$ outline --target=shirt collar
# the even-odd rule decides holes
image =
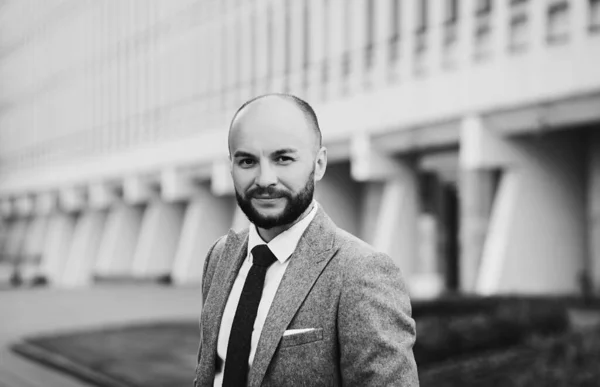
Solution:
[[[317,202],[313,200],[313,207],[307,215],[291,227],[277,236],[267,244],[272,253],[276,256],[277,260],[281,263],[285,263],[294,251],[302,235],[316,215],[318,206]],[[264,240],[259,235],[255,225],[251,224],[249,230],[248,251],[247,256],[249,259],[251,250],[256,246],[261,244],[265,244]]]

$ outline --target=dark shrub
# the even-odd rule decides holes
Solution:
[[[419,369],[421,387],[445,387],[458,386],[465,387],[488,386],[509,386],[519,387],[538,386],[551,387],[555,386],[588,387],[600,385],[600,329],[593,331],[570,333],[555,337],[538,337],[521,346],[489,353],[480,353],[471,357],[451,360],[428,367]]]
[[[487,307],[478,313],[452,315],[444,313],[440,316],[426,315],[420,318],[416,316],[417,330],[417,339],[414,349],[415,357],[418,365],[423,366],[448,359],[464,356],[468,356],[474,353],[494,349],[507,348],[524,342],[533,335],[546,335],[565,332],[569,326],[567,309],[559,304],[545,301],[519,300],[514,299],[500,301],[496,300],[490,303],[494,307]],[[469,305],[477,305],[476,301]]]

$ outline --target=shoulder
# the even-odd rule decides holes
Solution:
[[[213,243],[211,247],[208,251],[209,256],[217,256],[221,254],[224,250],[227,243],[229,237],[233,235],[233,239],[239,241],[240,244],[247,237],[249,232],[248,227],[238,232],[231,229],[228,234],[225,234],[221,236]]]
[[[380,255],[386,255],[380,252],[379,252],[371,245],[354,235],[340,228],[337,227],[335,237],[335,244],[339,254],[346,260],[364,260],[370,257]]]
[[[390,276],[400,280],[402,277],[399,267],[393,261],[389,255],[383,252],[379,251],[374,247],[361,239],[342,229],[337,228],[336,233],[336,246],[339,265],[343,273],[343,277],[347,280],[353,281],[360,277],[375,275],[376,276]]]

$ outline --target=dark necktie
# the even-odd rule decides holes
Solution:
[[[270,250],[267,245],[258,245],[252,249],[253,263],[247,276],[235,314],[230,334],[225,362],[223,385],[225,387],[245,387],[247,383],[247,379],[252,333],[257,311],[262,294],[265,277],[268,267],[276,261],[276,258]]]

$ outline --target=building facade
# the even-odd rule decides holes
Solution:
[[[247,99],[266,92],[291,92],[309,101],[317,112],[330,161],[326,177],[317,187],[317,198],[337,224],[391,255],[403,271],[414,297],[430,297],[453,291],[483,294],[510,293],[576,293],[584,287],[600,293],[600,0],[97,0],[0,1],[0,260],[4,278],[17,273],[25,281],[43,277],[51,286],[85,286],[106,278],[170,279],[174,284],[199,283],[206,251],[219,235],[248,225],[236,206],[228,169],[227,130],[232,114]]]

